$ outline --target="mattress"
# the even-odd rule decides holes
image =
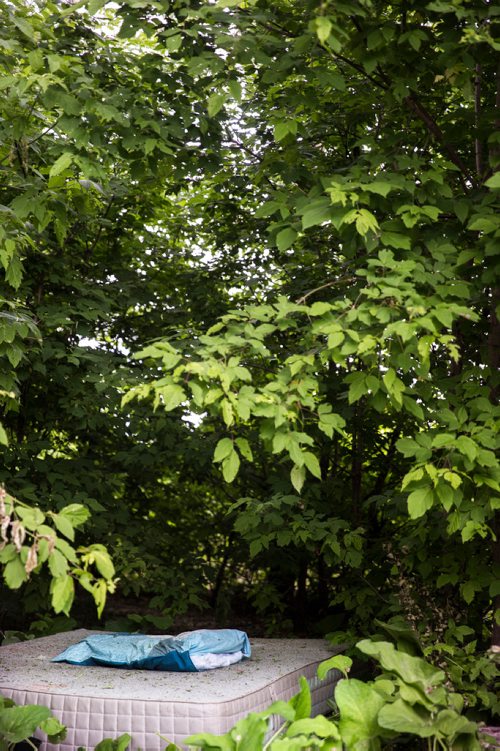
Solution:
[[[311,687],[313,714],[325,713],[340,673],[331,670],[326,679],[321,681],[316,677],[317,664],[343,649],[329,647],[325,641],[314,639],[251,639],[252,657],[232,666],[204,672],[182,673],[119,669],[99,666],[83,667],[61,663],[52,663],[51,659],[64,649],[94,632],[82,629],[0,647],[0,693],[20,704],[39,704],[47,706],[58,719],[67,726],[67,738],[59,745],[42,743],[41,751],[73,751],[82,746],[90,751],[103,737],[114,738],[125,732],[132,736],[130,751],[161,751],[170,741],[181,746],[188,735],[200,732],[223,734],[248,713],[261,711],[277,700],[287,700],[297,693],[299,676],[305,676]],[[271,717],[270,732],[278,728],[282,721],[279,717]]]

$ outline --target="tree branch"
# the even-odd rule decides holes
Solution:
[[[345,276],[335,280],[333,280],[311,290],[296,300],[296,304],[304,304],[308,298],[317,292],[322,290],[333,286],[340,283],[357,281],[359,279],[357,277],[349,276],[350,277]]]
[[[414,94],[410,94],[404,101],[409,108],[414,112],[425,125],[428,130],[442,145],[443,149],[450,159],[459,169],[461,173],[464,189],[467,189],[463,178],[470,178],[469,172],[464,162],[452,146],[448,143],[442,130],[424,106],[416,97]]]

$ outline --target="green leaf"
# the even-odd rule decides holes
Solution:
[[[170,52],[176,52],[181,48],[182,44],[182,36],[179,34],[174,34],[167,37],[165,41],[165,45]]]
[[[70,166],[74,158],[74,154],[71,152],[64,152],[56,161],[52,166],[49,173],[49,178],[55,177],[60,174]]]
[[[291,227],[287,227],[279,232],[276,238],[276,242],[277,246],[280,251],[284,251],[291,247],[294,243],[297,237],[297,232]]]
[[[315,27],[317,36],[320,42],[323,44],[327,41],[330,36],[332,29],[332,23],[326,16],[320,16],[315,19]]]
[[[398,186],[392,183],[386,181],[376,180],[370,183],[363,183],[362,188],[367,191],[386,197],[392,190],[396,190]]]
[[[403,396],[403,405],[406,411],[415,417],[420,421],[423,421],[425,417],[423,410],[420,404],[415,401],[412,397],[408,396]]]
[[[455,738],[458,736],[470,735],[470,751],[479,751],[480,745],[477,740],[477,735],[479,728],[477,724],[469,720],[452,709],[447,708],[440,711],[435,720],[437,728],[442,734],[451,739]]]
[[[329,672],[332,670],[337,670],[341,672],[346,676],[352,666],[352,659],[344,655],[336,655],[320,663],[317,669],[317,675],[320,680],[324,680]]]
[[[222,471],[224,479],[227,483],[232,483],[238,473],[240,466],[240,459],[238,454],[233,448],[231,452],[222,462]]]
[[[260,751],[263,747],[264,743],[264,739],[268,730],[268,725],[267,720],[258,713],[252,713],[238,721],[230,733],[236,744],[236,748],[240,751]]]
[[[274,127],[274,138],[276,142],[282,141],[286,136],[291,135],[295,135],[297,132],[297,122],[294,120],[288,120],[276,123]]]
[[[47,707],[31,705],[26,705],[0,709],[0,737],[4,739],[10,744],[19,743],[33,735],[38,726],[50,716],[50,711]]]
[[[106,579],[112,579],[115,574],[115,568],[108,552],[104,546],[95,544],[88,547],[89,552],[90,551],[97,569],[102,576]]]
[[[0,563],[7,563],[17,558],[18,554],[15,547],[12,543],[7,543],[7,545],[0,550]]]
[[[62,534],[72,541],[74,541],[74,530],[73,526],[70,521],[67,517],[56,514],[52,514],[52,519],[57,530]]]
[[[29,530],[35,530],[45,522],[45,514],[37,507],[24,507],[16,504],[16,513],[22,521],[25,528]]]
[[[498,581],[495,581],[490,584],[488,593],[491,598],[494,598],[500,595],[500,580],[496,580]]]
[[[339,347],[345,339],[345,335],[342,331],[338,331],[328,335],[328,341],[327,339],[328,348],[335,349]]]
[[[436,734],[437,728],[435,727],[433,718],[430,712],[419,706],[412,707],[400,698],[397,698],[392,704],[385,704],[381,709],[378,716],[378,721],[381,726],[387,729],[400,733],[405,733],[417,736],[423,738],[431,737]]]
[[[317,316],[321,316],[331,311],[333,307],[329,303],[318,301],[311,306],[309,310],[309,315],[314,317]]]
[[[221,402],[221,409],[223,418],[225,423],[228,428],[233,424],[234,420],[234,415],[233,408],[231,402],[227,399],[223,399]]]
[[[18,289],[21,283],[23,276],[23,268],[20,260],[19,255],[16,254],[10,258],[6,270],[5,279],[14,289]]]
[[[362,373],[358,373],[356,379],[352,381],[349,387],[348,396],[348,400],[349,404],[353,404],[367,394],[369,389],[368,388],[365,381],[365,375]]]
[[[201,733],[188,736],[183,742],[186,745],[195,747],[209,751],[236,751],[237,746],[229,733],[219,736],[208,733]],[[108,751],[106,748],[101,751]]]
[[[295,718],[295,710],[291,707],[289,703],[281,700],[277,700],[267,707],[263,712],[259,713],[262,717],[266,718],[271,717],[274,713],[282,717],[287,721],[292,722]]]
[[[478,588],[473,581],[469,581],[462,584],[460,588],[461,589],[461,593],[466,603],[469,604],[473,601],[476,592]]]
[[[299,680],[300,690],[289,702],[292,707],[295,711],[295,721],[310,717],[312,705],[311,698],[311,693],[309,685],[305,677],[300,676]]]
[[[170,370],[174,368],[179,362],[182,358],[181,354],[170,352],[163,352],[161,358],[162,356],[162,363],[165,370]]]
[[[499,225],[499,223],[494,217],[490,216],[476,216],[470,221],[468,225],[468,229],[472,231],[480,231],[488,234],[497,230]]]
[[[286,732],[286,737],[292,737],[300,735],[304,735],[308,736],[312,735],[321,738],[330,738],[340,742],[341,738],[339,730],[333,722],[327,719],[322,715],[317,715],[313,718],[307,717],[294,721],[289,727]]]
[[[300,466],[295,464],[292,469],[290,473],[290,477],[292,484],[296,491],[300,494],[305,481],[305,470],[304,466]]]
[[[71,576],[66,575],[59,577],[53,579],[50,587],[52,607],[56,613],[64,612],[68,616],[72,605],[74,597],[74,583]]]
[[[66,558],[61,551],[56,548],[54,548],[50,554],[48,560],[48,564],[50,572],[53,577],[62,577],[66,575],[68,571],[68,563]]]
[[[22,563],[20,557],[16,555],[17,556],[5,564],[3,573],[4,581],[9,589],[17,589],[27,580],[28,576]]]
[[[390,622],[385,622],[375,618],[373,622],[392,638],[396,643],[398,650],[411,654],[421,654],[422,650],[421,643],[417,634],[413,628],[405,621],[401,620],[394,620]]]
[[[61,538],[57,538],[55,542],[55,546],[69,561],[76,564],[78,560],[75,549],[71,546],[65,540]]]
[[[251,448],[249,444],[248,440],[242,437],[238,437],[236,440],[236,444],[242,456],[250,462],[253,462],[253,456]]]
[[[358,233],[364,236],[370,231],[375,232],[378,230],[379,226],[375,215],[371,212],[365,209],[360,209],[357,213],[357,217],[355,222]]]
[[[303,452],[303,457],[305,465],[311,474],[320,480],[322,476],[320,467],[319,462],[316,456],[310,452]]]
[[[433,448],[439,449],[445,447],[454,447],[456,438],[455,434],[445,433],[439,433],[433,437],[432,442]]]
[[[319,225],[330,220],[331,218],[331,203],[326,199],[321,199],[314,202],[304,210],[302,217],[302,228],[305,230],[313,226]]]
[[[409,236],[403,234],[390,231],[382,230],[381,235],[381,240],[383,244],[395,248],[400,249],[411,250],[411,241]]]
[[[210,95],[207,104],[207,109],[209,117],[215,117],[222,108],[227,99],[227,95],[223,93],[217,93],[217,92]]]
[[[234,449],[232,440],[226,437],[219,440],[216,446],[214,453],[213,462],[217,463],[222,461],[229,456]]]
[[[476,459],[478,452],[478,446],[473,440],[466,436],[463,435],[458,437],[456,441],[456,445],[460,452],[463,454],[472,462]]]
[[[486,186],[491,189],[500,189],[500,172],[497,172],[489,178],[485,183]]]
[[[159,390],[163,400],[163,406],[166,411],[172,411],[183,403],[186,399],[186,395],[182,387],[176,384],[171,384],[173,385],[164,386]]]
[[[4,427],[0,421],[0,444],[7,446],[9,445],[9,442],[7,434]]]
[[[453,317],[452,312],[445,308],[436,308],[433,312],[434,317],[446,328],[451,328],[453,321]]]
[[[54,716],[51,716],[46,719],[41,721],[39,724],[40,730],[47,735],[50,743],[55,744],[59,744],[66,738],[67,732],[67,728],[58,721]]]
[[[384,671],[394,672],[404,681],[409,684],[418,686],[423,692],[428,694],[433,688],[443,683],[445,679],[445,673],[422,659],[397,650],[391,642],[363,640],[355,644],[358,650],[378,660]]]
[[[94,751],[126,751],[132,739],[130,735],[125,733],[119,736],[116,740],[110,739],[104,739],[96,745]]]
[[[432,487],[427,485],[414,490],[408,497],[408,511],[411,518],[416,519],[422,516],[433,507],[434,499],[434,491]]]
[[[14,24],[28,39],[32,41],[35,37],[33,28],[26,18],[16,14],[12,15],[12,20]]]
[[[90,517],[90,512],[88,508],[78,503],[74,503],[66,506],[61,509],[58,514],[59,518],[67,518],[73,527],[78,527],[84,524]]]
[[[381,734],[377,719],[380,709],[385,705],[385,699],[371,686],[356,679],[343,679],[337,685],[335,691],[335,701],[340,713],[339,727],[343,741],[348,748],[352,748],[361,742],[371,742]]]
[[[228,87],[230,91],[232,96],[236,101],[240,102],[242,98],[242,88],[241,83],[237,80],[233,79],[228,82]]]
[[[90,15],[94,15],[95,14],[105,6],[108,0],[89,0],[87,7]]]

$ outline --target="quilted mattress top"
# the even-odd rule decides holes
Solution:
[[[52,663],[50,659],[72,644],[95,632],[81,629],[0,647],[0,689],[14,689],[71,696],[118,699],[199,703],[232,701],[258,691],[286,675],[329,657],[342,649],[330,647],[325,641],[316,639],[251,639],[252,657],[229,667],[197,673],[179,673],[121,669],[97,666],[82,667],[63,663]]]

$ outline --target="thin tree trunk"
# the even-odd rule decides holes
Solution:
[[[222,586],[224,581],[225,575],[231,554],[233,545],[235,538],[235,533],[231,532],[228,537],[223,556],[216,575],[213,589],[210,596],[210,603],[213,608],[216,608]]]
[[[475,153],[476,171],[478,179],[480,181],[483,171],[482,145],[479,134],[479,125],[481,110],[481,78],[482,72],[481,65],[478,63],[475,68],[474,91],[475,126]]]
[[[356,404],[353,423],[352,446],[351,481],[353,516],[356,521],[359,521],[361,497],[362,475],[362,456],[363,450],[362,437],[362,433],[360,424],[358,407]]]
[[[500,398],[500,323],[497,313],[497,308],[500,304],[500,287],[496,287],[492,293],[490,323],[490,328],[488,340],[488,346],[490,373],[490,400],[494,405],[498,405]],[[493,543],[493,564],[495,567],[500,566],[500,512],[496,511],[493,527],[496,538]],[[500,625],[494,621],[492,640],[492,646],[500,647]],[[497,595],[494,601],[494,610],[500,610],[500,595]]]
[[[500,285],[492,289],[489,337],[488,335],[488,353],[490,372],[490,401],[497,406],[500,399],[500,323],[497,312],[500,301]],[[493,527],[496,538],[493,543],[493,566],[500,566],[500,511],[496,510]],[[496,114],[495,123],[498,130],[500,126],[500,63],[497,68],[496,85]],[[500,167],[499,160],[499,147],[496,143],[490,154],[493,171],[497,171]],[[500,649],[500,625],[494,620],[492,639],[492,646]],[[500,594],[494,600],[494,619],[495,611],[500,611]]]

